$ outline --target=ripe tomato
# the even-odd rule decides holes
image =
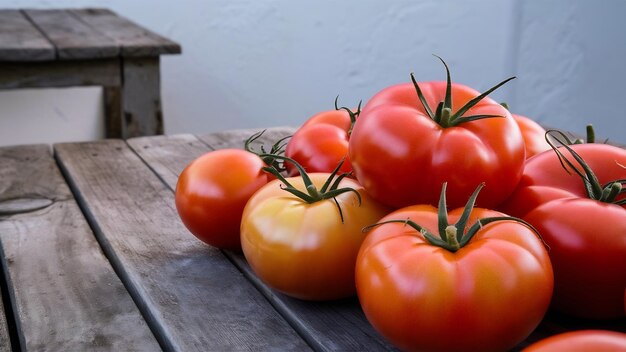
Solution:
[[[624,290],[626,283],[626,203],[623,192],[612,199],[602,199],[613,186],[607,186],[617,180],[614,187],[621,188],[619,184],[626,182],[626,150],[601,144],[582,144],[559,148],[567,159],[582,158],[591,172],[583,170],[582,163],[568,166],[569,173],[563,169],[556,153],[542,153],[529,160],[519,187],[503,207],[504,211],[522,218],[535,226],[551,249],[550,254],[554,269],[555,285],[552,307],[564,313],[585,318],[604,319],[624,316]],[[578,175],[572,171],[574,167],[584,173]],[[586,187],[581,176],[590,181]],[[577,153],[570,153],[567,148]]]
[[[348,143],[353,125],[360,111],[360,104],[355,113],[347,108],[338,108],[336,99],[335,109],[321,112],[313,116],[302,125],[290,139],[285,151],[285,156],[292,158],[304,167],[307,172],[317,172],[326,173],[331,172],[340,161],[346,158],[339,172],[351,172],[352,168],[348,157]],[[285,164],[289,175],[297,175],[297,169],[290,163]]]
[[[384,337],[403,350],[432,350],[485,351],[510,349],[529,335],[541,321],[549,305],[553,287],[553,275],[547,251],[538,236],[526,225],[507,219],[502,213],[475,207],[467,219],[467,208],[453,210],[447,215],[451,222],[458,221],[453,230],[441,218],[446,216],[445,203],[438,209],[428,205],[416,205],[399,209],[383,218],[380,223],[394,219],[401,223],[383,224],[374,228],[367,236],[359,252],[356,265],[356,282],[358,296],[367,318]],[[465,232],[478,231],[468,240],[464,237],[458,242],[469,241],[464,246],[454,251],[442,247],[430,239],[439,233],[444,243],[450,243],[444,238],[453,239]],[[409,220],[421,226],[420,230],[406,225]],[[490,222],[492,216],[504,221]],[[474,224],[481,218],[484,226]]]
[[[566,198],[551,201],[538,207],[523,218],[536,227],[550,248],[550,257],[554,266],[555,284],[552,308],[571,315],[587,318],[600,319],[618,318],[624,316],[624,289],[626,285],[626,210],[620,206],[583,198]]]
[[[497,208],[505,213],[522,218],[530,211],[542,204],[554,199],[572,197],[587,197],[586,189],[579,176],[574,173],[569,173],[563,169],[556,153],[543,153],[527,161],[520,182],[509,198]],[[626,150],[621,148],[605,144],[590,143],[588,144],[578,144],[570,146],[589,166],[593,171],[602,185],[612,181],[626,178]],[[617,197],[618,200],[626,198],[626,194]]]
[[[208,244],[220,248],[241,251],[239,232],[242,212],[246,203],[252,194],[268,182],[270,175],[262,170],[266,165],[260,157],[248,151],[235,149],[224,149],[207,153],[201,156],[188,165],[180,175],[177,183],[175,199],[178,212],[181,219],[190,232],[198,238]]]
[[[285,183],[279,180],[275,180],[269,183],[252,196],[245,208],[241,224],[241,240],[243,252],[251,267],[261,280],[275,289],[293,297],[308,300],[325,300],[341,298],[354,295],[355,291],[354,276],[354,265],[359,248],[365,235],[361,230],[365,226],[375,222],[387,213],[387,209],[372,200],[355,180],[345,178],[339,183],[340,188],[350,187],[360,194],[361,202],[354,192],[342,193],[333,198],[324,199],[309,203],[284,190]],[[318,174],[310,174],[313,185],[319,189],[331,174]],[[290,177],[285,180],[302,192],[307,192],[304,181],[299,177]],[[344,219],[338,211],[339,206]]]
[[[485,96],[506,81],[482,94],[464,85],[451,83],[448,75],[448,82],[428,82],[399,84],[383,89],[368,101],[354,127],[349,144],[349,156],[357,179],[373,197],[390,206],[399,207],[415,204],[436,204],[439,196],[438,189],[444,181],[448,181],[450,192],[449,204],[454,207],[461,206],[472,192],[476,184],[483,182],[487,184],[479,205],[486,207],[494,207],[509,196],[520,179],[525,159],[524,142],[519,128],[507,110],[496,102]],[[430,108],[440,106],[435,110]]]
[[[521,131],[525,146],[526,154],[526,159],[547,150],[552,149],[545,139],[546,130],[540,125],[528,117],[516,114],[511,114]],[[501,105],[510,111],[507,103],[501,103]]]
[[[622,351],[626,351],[626,334],[618,332],[599,330],[581,330],[563,333],[546,338],[535,343],[524,349],[523,352],[560,352],[564,351],[571,352],[587,352],[592,351],[597,352]]]
[[[521,131],[524,141],[527,159],[537,154],[552,149],[545,139],[546,130],[540,125],[531,119],[522,115],[512,114]]]

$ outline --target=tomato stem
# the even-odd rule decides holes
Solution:
[[[267,152],[262,143],[260,146],[260,152],[255,151],[252,147],[252,143],[257,141],[266,131],[265,129],[261,131],[256,133],[255,133],[248,138],[244,143],[244,149],[249,152],[259,156],[263,160],[266,165],[274,168],[281,172],[286,170],[282,164],[274,157],[277,155],[283,154],[287,143],[285,142],[287,139],[292,137],[291,135],[283,137],[274,143],[271,148],[269,152]],[[266,155],[268,156],[261,156],[261,154]]]
[[[456,250],[461,249],[460,244],[457,238],[457,234],[458,230],[456,226],[454,225],[450,225],[446,227],[445,232],[447,238],[447,242],[450,246],[451,247]]]
[[[353,188],[349,187],[339,188],[339,184],[342,179],[346,177],[350,173],[337,174],[345,159],[342,159],[325,182],[320,190],[314,185],[308,174],[302,166],[297,162],[289,157],[276,155],[260,154],[260,157],[272,156],[276,159],[291,163],[297,168],[305,186],[306,193],[297,189],[274,167],[266,167],[262,169],[272,174],[278,178],[283,184],[282,189],[290,193],[308,203],[313,203],[329,199],[333,199],[338,209],[342,223],[343,223],[343,213],[336,197],[343,193],[352,192],[356,195],[359,206],[362,201],[360,193]]]
[[[502,118],[506,116],[486,114],[482,115],[463,116],[466,112],[491,93],[509,81],[516,78],[513,76],[499,83],[485,92],[472,99],[459,109],[456,113],[452,113],[452,86],[450,72],[448,66],[441,57],[434,55],[442,62],[446,70],[446,93],[443,101],[439,103],[435,113],[433,113],[420,87],[415,78],[413,73],[409,74],[419,99],[424,109],[431,119],[444,128],[453,127],[466,122],[474,121],[486,118]]]
[[[352,110],[344,106],[345,107],[338,107],[338,100],[339,96],[338,94],[334,102],[335,110],[344,110],[349,114],[350,120],[351,121],[350,126],[347,132],[348,136],[350,136],[354,127],[355,124],[358,116],[360,115],[361,111],[362,99],[359,103],[356,111],[352,111]]]
[[[582,179],[585,190],[589,198],[598,201],[606,203],[611,203],[620,205],[624,203],[624,199],[620,200],[616,200],[617,196],[623,193],[623,184],[626,183],[626,180],[614,180],[609,182],[602,186],[597,177],[591,168],[581,156],[568,145],[570,141],[563,132],[556,130],[548,130],[545,135],[545,139],[555,152],[560,163],[563,168],[568,174],[572,174],[571,170],[578,175]],[[576,163],[569,160],[560,150],[561,147],[565,148],[573,158]],[[552,141],[552,139],[562,145],[558,148]],[[580,171],[576,164],[584,170]]]
[[[451,252],[456,252],[468,244],[478,231],[484,226],[490,223],[498,221],[513,221],[521,223],[529,228],[543,241],[536,229],[529,223],[519,218],[507,216],[492,217],[479,219],[465,232],[466,226],[469,219],[479,192],[484,187],[484,183],[480,184],[470,197],[464,208],[462,215],[456,223],[452,225],[448,224],[447,210],[445,206],[445,196],[447,183],[443,183],[438,210],[438,228],[439,236],[435,235],[425,228],[409,219],[402,220],[396,219],[383,221],[363,228],[363,232],[369,231],[371,228],[389,223],[400,223],[410,226],[423,236],[426,241],[431,244],[445,249]]]

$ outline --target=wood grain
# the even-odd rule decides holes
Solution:
[[[124,80],[122,88],[122,104],[123,108],[122,133],[122,137],[125,138],[150,135],[163,134],[163,120],[161,102],[160,69],[159,62],[161,58],[157,57],[131,58],[123,60],[122,68],[123,72]]]
[[[104,34],[115,41],[120,47],[120,55],[124,57],[134,57],[157,56],[163,54],[177,54],[181,53],[181,48],[179,44],[161,36],[145,28],[141,27],[129,20],[107,9],[97,8],[81,9],[72,10],[72,13],[96,30]]]
[[[258,279],[240,253],[224,252],[255,285],[313,348],[319,351],[369,351],[396,350],[375,332],[364,316],[356,298],[329,302],[306,302],[291,298],[273,290]],[[138,138],[127,141],[131,146],[169,186],[174,191],[177,176],[190,161],[210,150],[228,148],[242,148],[246,139],[262,129],[244,129],[204,135],[197,137],[209,147],[197,144],[190,135],[168,137],[166,136]],[[262,143],[268,151],[273,143],[279,139],[294,133],[296,129],[289,127],[268,128],[253,147],[258,151]]]
[[[56,61],[44,62],[0,62],[0,89],[34,88],[85,86],[121,86],[122,83],[121,66],[118,59],[102,59],[97,60]]]
[[[30,22],[19,10],[0,10],[0,61],[46,61],[55,59],[55,50],[53,46]]]
[[[220,251],[202,243],[190,234],[180,222],[174,206],[174,194],[161,181],[122,140],[110,140],[97,142],[55,145],[56,155],[105,251],[121,276],[165,349],[185,351],[224,350],[308,350],[306,344]]]
[[[11,207],[13,216],[0,216],[0,259],[6,272],[7,283],[22,350],[56,350],[60,351],[79,350],[124,350],[153,351],[159,349],[158,344],[135,304],[103,254],[88,225],[57,168],[48,146],[38,145],[0,148],[0,203],[11,204],[20,199],[39,206],[22,208]]]
[[[91,27],[82,21],[68,10],[59,9],[49,10],[30,9],[23,11],[26,15],[37,28],[44,33],[56,49],[58,59],[64,60],[69,59],[86,59],[109,58],[118,56],[120,52],[119,45],[112,39]]]

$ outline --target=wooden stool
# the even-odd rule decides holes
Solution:
[[[107,9],[56,9],[52,10],[0,10],[0,89],[61,87],[80,86],[102,86],[105,100],[105,129],[107,138],[126,138],[149,135],[163,134],[163,121],[161,104],[159,59],[161,54],[180,54],[182,49],[179,44],[139,26]]]

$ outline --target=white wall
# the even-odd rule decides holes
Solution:
[[[162,57],[162,90],[166,133],[201,133],[236,128],[251,128],[278,125],[297,125],[316,112],[332,108],[334,97],[339,94],[341,104],[354,105],[361,99],[366,100],[387,85],[408,81],[410,71],[420,80],[445,79],[444,69],[431,54],[438,54],[448,61],[454,80],[484,90],[512,74],[519,77],[494,94],[495,99],[509,101],[514,112],[528,115],[545,124],[582,132],[587,121],[596,124],[599,135],[625,142],[626,120],[619,102],[626,94],[626,72],[622,63],[626,53],[626,23],[620,19],[626,14],[626,1],[561,0],[555,1],[492,0],[458,1],[449,0],[395,1],[354,0],[348,1],[231,0],[185,1],[63,0],[56,1],[32,0],[13,1],[0,0],[0,8],[106,7],[180,43],[184,54]],[[0,145],[94,139],[103,135],[101,90],[95,88],[0,92]]]

